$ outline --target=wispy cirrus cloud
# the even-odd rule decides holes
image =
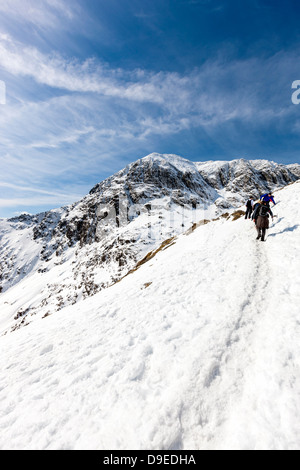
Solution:
[[[19,76],[30,77],[38,83],[57,89],[62,89],[71,92],[77,92],[86,93],[91,92],[113,97],[125,98],[130,100],[139,101],[144,101],[161,102],[161,95],[158,91],[157,85],[148,80],[143,80],[143,73],[139,70],[132,72],[128,72],[110,69],[94,59],[89,58],[83,62],[73,59],[65,59],[57,53],[47,55],[40,52],[37,48],[24,45],[15,41],[8,34],[0,34],[0,66],[9,73],[15,76]]]
[[[39,212],[39,207],[48,206],[48,210],[52,208],[56,208],[60,207],[64,205],[68,205],[77,200],[78,199],[71,199],[72,195],[64,195],[37,197],[35,193],[32,197],[26,197],[22,196],[18,198],[14,197],[10,197],[0,198],[0,209],[10,208],[17,207],[26,207],[24,208],[34,207],[38,210],[36,211]]]
[[[36,187],[27,187],[0,182],[0,187],[4,187],[6,193],[5,197],[0,197],[0,211],[16,207],[24,208],[35,207],[36,212],[40,212],[40,207],[55,208],[70,204],[80,199],[83,195],[73,192],[64,192],[66,193],[58,192],[46,191]]]
[[[2,145],[20,155],[25,150],[57,149],[65,152],[63,160],[57,152],[57,171],[73,159],[69,156],[73,151],[82,156],[84,148],[93,160],[96,151],[107,159],[125,147],[131,148],[133,140],[146,143],[155,137],[171,136],[193,128],[203,128],[211,134],[227,122],[237,121],[253,128],[259,123],[267,124],[287,116],[293,112],[290,103],[288,85],[285,90],[286,96],[277,92],[277,87],[284,88],[287,77],[295,68],[296,54],[278,54],[264,61],[258,58],[230,61],[216,59],[208,61],[201,66],[188,73],[162,72],[157,73],[139,69],[131,70],[113,69],[91,58],[82,62],[61,56],[42,53],[37,49],[17,43],[7,36],[0,35],[0,65],[13,76],[27,77],[36,83],[54,90],[63,90],[63,95],[42,99],[35,102],[24,100],[22,104],[4,107],[0,120],[4,131]],[[75,168],[82,170],[82,164],[78,160]]]
[[[10,190],[16,195],[22,193],[29,194],[29,198],[35,197],[35,205],[43,205],[47,201],[62,201],[62,203],[69,203],[78,199],[82,196],[75,192],[71,194],[67,192],[48,190],[34,186],[23,186],[19,184],[16,184],[0,181],[0,187]],[[11,202],[4,203],[5,199],[1,200],[3,204],[7,206],[14,205],[14,198],[9,198],[6,200]],[[36,197],[37,193],[39,196],[38,200]],[[28,196],[23,199],[28,200]],[[22,205],[27,205],[23,203]]]
[[[153,104],[173,115],[186,113],[188,120],[193,114],[197,114],[201,124],[218,120],[240,117],[244,118],[251,117],[251,111],[257,116],[260,101],[264,99],[263,93],[265,93],[265,103],[270,111],[275,100],[270,98],[269,90],[272,85],[272,73],[280,69],[282,74],[276,76],[280,80],[285,78],[287,71],[295,68],[296,58],[295,54],[279,54],[266,60],[255,58],[237,61],[227,61],[216,59],[207,62],[200,67],[184,75],[173,72],[154,72],[137,69],[131,70],[114,69],[94,58],[89,58],[82,62],[72,58],[66,58],[57,53],[53,54],[42,53],[36,48],[27,46],[17,42],[7,35],[0,33],[0,66],[13,76],[28,77],[37,83],[55,89],[60,89],[70,93],[92,93],[114,99],[118,99],[123,106],[124,101]]]
[[[81,129],[72,129],[72,132],[63,132],[59,134],[55,135],[44,135],[42,140],[33,141],[28,144],[27,147],[33,149],[42,149],[53,148],[51,149],[60,148],[64,144],[76,144],[82,137],[92,133],[95,131],[94,127],[90,127],[86,128],[85,127]]]
[[[32,192],[54,196],[60,196],[63,194],[55,192],[51,191],[46,191],[43,189],[41,189],[34,187],[23,186],[11,183],[0,181],[0,187],[2,187],[12,189],[18,191],[25,191]]]
[[[66,20],[67,19],[72,20],[78,12],[78,3],[61,0],[1,0],[0,5],[0,13],[12,19],[21,23],[27,22],[37,26],[55,28],[62,23],[62,19]]]

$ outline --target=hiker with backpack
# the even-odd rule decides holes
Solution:
[[[268,193],[264,194],[260,197],[260,198],[261,201],[265,201],[269,207],[270,203],[271,202],[274,204],[272,205],[276,205],[274,198],[271,192]]]
[[[257,208],[258,207],[261,205],[261,201],[260,200],[256,200],[258,201],[254,202],[253,208],[253,212],[252,219],[253,221],[253,216],[255,211]]]
[[[249,218],[250,219],[251,217],[251,213],[252,215],[254,201],[250,197],[246,203],[246,210],[245,219]]]
[[[252,217],[255,223],[258,235],[257,240],[261,239],[261,241],[265,241],[265,237],[266,231],[269,227],[269,216],[271,216],[273,221],[273,214],[271,210],[266,201],[262,201],[261,204],[257,205]]]

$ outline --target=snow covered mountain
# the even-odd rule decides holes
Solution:
[[[275,217],[264,243],[256,240],[256,232],[252,221],[228,216],[204,222],[167,242],[119,282],[44,319],[39,316],[31,325],[1,337],[0,346],[0,449],[144,449],[148,450],[227,449],[295,450],[299,448],[300,436],[299,310],[300,294],[299,254],[300,250],[299,205],[300,185],[298,181],[274,192],[277,203],[273,210]],[[36,272],[28,282],[27,277],[2,294],[1,320],[24,295],[24,303],[36,295],[41,283]],[[33,260],[36,240],[30,238],[33,220],[4,223],[10,235],[12,223],[24,225],[13,232],[23,247],[27,239]],[[69,220],[65,209],[48,223],[54,228],[66,218],[70,222],[97,192],[97,188],[84,201],[69,209]],[[63,275],[62,265],[50,261],[58,285]],[[65,251],[75,254],[79,240]],[[50,276],[50,270],[38,276]]]
[[[158,249],[164,241],[188,230],[201,220],[212,220],[225,212],[230,213],[242,205],[249,196],[256,198],[263,192],[284,186],[299,179],[300,165],[283,166],[264,160],[247,161],[242,159],[229,162],[209,162],[195,163],[174,155],[152,154],[129,165],[121,171],[95,186],[86,197],[70,206],[31,216],[25,215],[7,220],[0,220],[0,305],[1,309],[0,334],[14,330],[29,323],[36,315],[43,317],[94,294],[118,281],[145,259],[148,254]]]

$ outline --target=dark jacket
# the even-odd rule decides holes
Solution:
[[[252,218],[255,222],[257,228],[261,228],[268,229],[269,227],[269,216],[270,214],[273,219],[273,214],[271,210],[268,206],[258,204],[253,214]],[[265,216],[261,216],[261,211],[264,207]]]
[[[261,207],[261,203],[259,202],[258,202],[254,205],[253,209],[252,218],[253,221],[255,219],[255,215],[258,208],[259,207]]]
[[[250,199],[246,202],[246,207],[248,210],[252,210],[253,206],[253,201],[254,200]]]

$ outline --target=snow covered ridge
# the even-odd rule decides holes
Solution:
[[[225,449],[248,450],[299,450],[300,434],[299,316],[300,294],[299,257],[300,249],[300,181],[275,192],[274,222],[270,226],[265,244],[256,240],[256,232],[252,222],[241,217],[234,221],[224,218],[203,224],[187,235],[183,234],[133,272],[111,287],[43,319],[39,316],[28,327],[0,337],[0,449],[45,449],[162,450]],[[35,296],[45,273],[20,282],[3,294],[1,318],[9,314],[6,303]],[[59,282],[61,266],[56,266],[51,280]]]
[[[297,180],[300,173],[300,165],[280,165],[264,160],[247,161],[239,160],[195,163],[174,155],[152,154],[129,165],[121,171],[95,186],[82,200],[69,206],[32,216],[24,215],[12,219],[0,221],[0,303],[1,309],[0,334],[28,324],[36,315],[45,317],[67,306],[92,295],[120,280],[150,253],[158,249],[164,241],[187,231],[201,220],[213,220],[225,212],[231,212],[242,205],[249,196],[256,198],[263,192],[282,187]]]

